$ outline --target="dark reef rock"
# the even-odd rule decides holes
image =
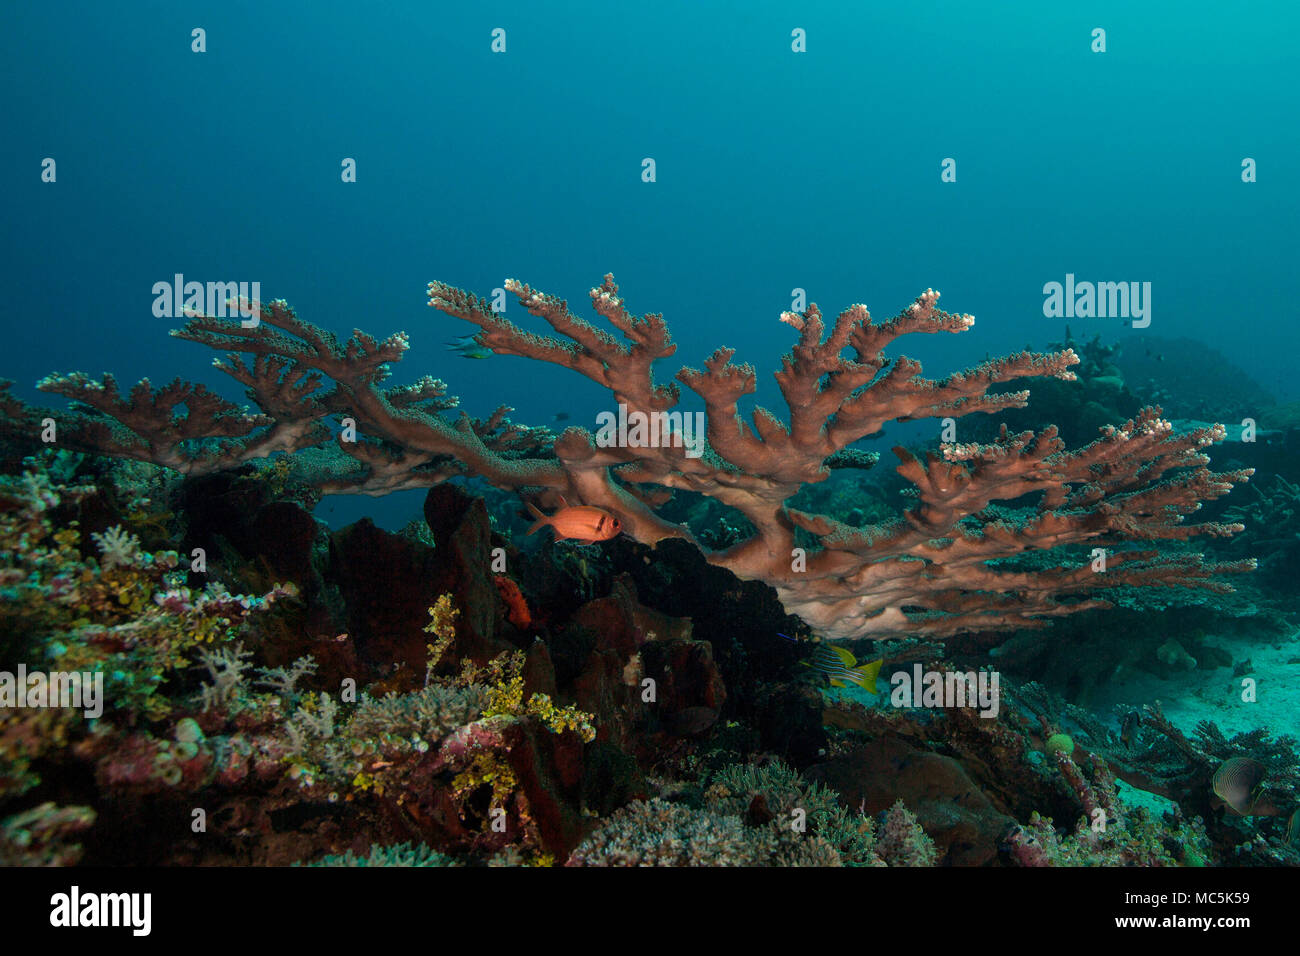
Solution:
[[[881,813],[901,799],[935,843],[945,864],[966,867],[996,864],[1000,839],[1016,822],[971,779],[962,763],[943,755],[918,749],[902,739],[886,737],[808,770],[806,776],[838,790],[846,806],[863,806],[868,813]]]
[[[698,550],[683,540],[666,540],[653,549],[619,538],[609,549],[616,569],[629,577],[642,604],[668,615],[690,618],[692,638],[710,644],[713,662],[726,689],[726,700],[719,716],[756,725],[763,729],[762,747],[800,766],[806,765],[826,742],[820,727],[821,704],[815,693],[783,698],[783,709],[778,719],[769,719],[770,683],[787,680],[798,656],[795,645],[778,634],[796,635],[804,627],[797,618],[787,616],[773,589],[760,582],[744,582],[725,569],[709,564]]]
[[[479,663],[512,646],[502,637],[505,610],[493,580],[492,563],[493,542],[490,522],[482,499],[470,495],[454,485],[442,484],[431,489],[424,503],[425,519],[437,543],[428,571],[428,585],[434,597],[449,592],[460,613],[457,628],[456,656],[470,658]],[[428,620],[426,613],[420,627]],[[421,661],[424,654],[421,640]]]
[[[366,518],[331,535],[329,579],[338,589],[347,607],[347,630],[357,648],[359,658],[376,673],[401,662],[414,675],[423,676],[429,638],[422,630],[429,620],[428,610],[442,593],[435,582],[436,562],[432,549],[381,530]]]

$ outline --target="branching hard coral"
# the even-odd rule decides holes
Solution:
[[[753,823],[770,820],[778,832],[778,839],[798,833],[791,828],[792,822],[801,817],[807,832],[818,837],[835,850],[843,864],[849,866],[884,865],[875,848],[876,841],[874,821],[868,815],[851,812],[841,805],[835,792],[818,783],[810,784],[798,773],[778,761],[767,765],[735,764],[723,768],[710,779],[704,794],[706,805],[712,812],[742,816]]]
[[[1055,429],[1000,435],[991,444],[947,443],[921,457],[897,447],[898,471],[912,486],[915,503],[900,519],[865,529],[789,506],[799,489],[825,480],[833,467],[863,465],[853,443],[879,434],[887,422],[995,413],[1027,404],[1028,391],[988,392],[993,385],[1034,377],[1073,378],[1074,352],[1019,353],[935,380],[921,379],[919,362],[885,357],[885,348],[902,335],[968,331],[974,319],[937,309],[938,293],[928,290],[888,322],[875,322],[862,304],[849,307],[828,326],[817,307],[779,317],[799,336],[775,377],[788,408],[788,422],[759,407],[750,426],[739,416],[739,402],[758,388],[754,368],[730,363],[735,350],[720,348],[698,369],[682,368],[673,384],[656,383],[651,365],[676,352],[661,314],[629,314],[612,275],[590,293],[593,307],[624,341],[572,314],[564,301],[511,279],[505,284],[528,312],[550,324],[556,337],[526,331],[474,295],[439,282],[428,285],[429,305],[480,327],[474,341],[498,354],[521,356],[567,367],[607,388],[627,413],[662,425],[676,414],[682,384],[702,397],[707,415],[706,441],[695,449],[671,442],[611,445],[574,426],[552,441],[548,432],[511,424],[504,407],[483,421],[442,417],[457,404],[441,381],[426,377],[407,387],[382,385],[410,345],[404,332],[380,341],[358,330],[346,343],[298,318],[284,302],[243,303],[257,325],[193,314],[175,335],[228,353],[215,364],[242,384],[261,412],[238,409],[199,386],[178,381],[156,391],[146,380],[124,397],[111,377],[51,376],[39,385],[95,411],[59,414],[61,445],[155,462],[192,475],[299,449],[305,472],[321,491],[381,494],[473,474],[498,487],[607,509],[641,543],[694,536],[657,510],[677,490],[695,491],[744,516],[743,536],[706,557],[742,577],[771,583],[786,607],[831,638],[931,635],[1044,626],[1052,618],[1108,605],[1097,593],[1127,586],[1228,590],[1217,576],[1254,567],[1250,560],[1214,565],[1192,551],[1126,550],[1127,542],[1185,541],[1197,535],[1228,536],[1242,529],[1237,523],[1184,524],[1184,517],[1249,478],[1250,469],[1212,473],[1203,448],[1225,436],[1219,425],[1178,433],[1151,407],[1081,449],[1067,452]],[[1057,565],[1026,570],[998,563],[1026,551],[1065,548]],[[987,518],[989,505],[1034,497],[1011,518]],[[34,414],[10,400],[0,404],[20,430]],[[347,425],[327,446],[330,415]],[[1094,548],[1107,553],[1105,572],[1093,571]],[[796,535],[815,543],[805,556],[798,553]]]
[[[295,660],[290,668],[279,667],[262,670],[256,685],[267,689],[283,698],[293,698],[297,693],[297,686],[299,682],[315,674],[318,667],[317,663],[311,656],[304,656]]]
[[[900,801],[887,812],[875,846],[876,853],[890,866],[922,867],[934,866],[938,858],[938,853],[934,844],[921,827],[912,813],[906,809]]]
[[[82,555],[81,532],[75,520],[61,528],[52,517],[57,507],[74,505],[93,491],[89,486],[57,486],[42,472],[29,470],[20,477],[0,476],[0,588],[0,654],[6,659],[66,671],[102,671],[109,708],[136,717],[158,717],[169,707],[155,691],[168,672],[188,666],[191,648],[233,640],[255,616],[296,593],[294,585],[278,586],[262,596],[234,595],[214,581],[199,589],[190,588],[176,552],[141,550],[137,538],[116,527],[95,538],[101,553],[98,561]]]
[[[655,798],[649,801],[636,801],[618,811],[591,834],[574,850],[568,861],[569,866],[753,866],[765,863],[771,854],[770,831],[749,831],[739,817],[711,813]]]
[[[566,865],[573,866],[838,866],[844,863],[834,847],[819,835],[780,829],[770,822],[752,826],[739,816],[698,809],[656,798],[646,801],[634,801],[611,815],[574,850]]]
[[[1017,826],[1007,835],[1006,846],[1011,860],[1022,866],[1176,866],[1199,867],[1208,865],[1212,858],[1210,844],[1201,821],[1168,815],[1165,822],[1153,820],[1145,810],[1139,808],[1130,813],[1123,822],[1100,828],[1082,818],[1072,832],[1062,834],[1055,828],[1051,819],[1034,813],[1026,826]]]
[[[597,866],[930,866],[938,859],[935,846],[900,804],[886,814],[879,838],[872,818],[844,810],[834,792],[818,784],[809,784],[795,771],[777,762],[766,766],[733,764],[713,774],[704,792],[704,809],[694,809],[657,798],[628,804],[601,823],[570,856],[569,865]]]
[[[456,861],[426,846],[407,842],[388,846],[372,845],[367,856],[360,856],[349,850],[340,855],[327,855],[316,861],[300,865],[312,867],[442,867],[459,865]]]
[[[319,779],[333,787],[355,787],[380,793],[399,788],[409,763],[437,749],[456,732],[480,719],[485,698],[484,689],[432,685],[414,693],[373,698],[363,692],[354,711],[336,729],[333,725],[335,714],[331,711],[327,725],[318,712],[323,703],[307,703],[287,719],[286,728],[290,742],[292,774],[303,786],[313,786]]]

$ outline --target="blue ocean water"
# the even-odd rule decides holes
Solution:
[[[472,364],[448,355],[441,342],[468,329],[424,307],[423,284],[434,278],[485,294],[512,275],[585,307],[587,290],[612,270],[633,310],[665,312],[684,364],[698,365],[718,345],[732,345],[761,372],[758,401],[781,407],[770,374],[792,337],[775,319],[800,287],[828,313],[863,300],[878,318],[896,313],[928,286],[944,292],[943,306],[978,317],[973,334],[905,343],[931,374],[1063,336],[1063,322],[1043,317],[1043,284],[1065,278],[1152,283],[1152,333],[1208,340],[1284,401],[1300,398],[1292,376],[1298,331],[1284,316],[1298,292],[1295,224],[1300,218],[1296,51],[1284,38],[1300,19],[1294,4],[1094,4],[1084,9],[1031,3],[585,4],[316,3],[304,8],[261,3],[13,4],[0,37],[6,93],[3,145],[6,375],[30,401],[36,379],[54,370],[202,380],[236,397],[239,390],[210,370],[203,348],[166,338],[171,322],[151,315],[152,283],[173,277],[260,280],[265,298],[284,297],[307,319],[332,330],[409,331],[413,346],[396,379],[437,374],[475,415],[507,402],[522,420],[589,419],[607,400],[598,388],[566,372],[513,357]],[[1076,321],[1075,336],[1132,334],[1122,319]],[[1243,158],[1258,162],[1258,182],[1241,182]],[[44,158],[57,161],[57,183],[41,182]],[[343,158],[356,159],[356,182],[340,181]],[[191,52],[193,28],[206,30],[207,52]],[[1093,28],[1106,29],[1106,52],[1091,51]],[[654,158],[658,180],[642,182],[643,158]],[[956,182],[940,181],[946,158],[956,160]],[[792,52],[794,29],[806,30],[806,52]],[[495,28],[505,29],[506,51],[492,52]]]
[[[663,313],[679,350],[655,367],[661,383],[727,345],[759,375],[740,411],[788,412],[773,376],[796,336],[779,315],[815,301],[829,317],[860,301],[885,320],[934,287],[945,309],[977,318],[965,334],[908,336],[887,349],[920,360],[933,378],[1022,350],[1074,346],[1084,358],[1077,391],[1037,379],[1015,429],[1061,424],[1075,446],[1148,402],[1165,402],[1180,431],[1213,419],[1231,426],[1212,467],[1257,471],[1200,516],[1247,526],[1240,537],[1193,542],[1214,563],[1261,562],[1237,592],[1142,604],[1125,592],[1110,611],[1056,616],[1048,632],[963,630],[935,651],[925,628],[971,596],[997,607],[1033,606],[1035,555],[1005,558],[1004,575],[953,585],[939,547],[926,552],[947,608],[911,605],[907,586],[806,603],[820,623],[789,615],[802,585],[772,573],[748,592],[677,540],[656,553],[625,537],[555,545],[559,528],[522,538],[523,502],[493,490],[477,544],[510,544],[510,572],[458,552],[413,518],[469,514],[451,494],[426,512],[424,488],[380,497],[326,496],[311,522],[270,470],[253,521],[177,481],[167,502],[112,504],[155,554],[217,540],[213,565],[290,617],[248,632],[264,671],[314,657],[325,688],[347,679],[376,696],[344,714],[439,683],[421,627],[430,602],[461,600],[456,664],[496,663],[497,690],[529,652],[529,680],[548,676],[561,717],[528,732],[605,735],[562,769],[599,782],[565,780],[546,834],[518,836],[531,804],[516,802],[509,841],[475,829],[501,795],[476,762],[436,785],[457,798],[416,822],[422,853],[563,863],[586,836],[655,791],[679,798],[676,773],[754,830],[771,808],[736,783],[728,806],[715,784],[749,760],[774,792],[785,760],[879,823],[906,796],[951,866],[1027,862],[1022,827],[1095,851],[1086,864],[1295,863],[1300,764],[1291,741],[1300,694],[1300,384],[1296,379],[1300,177],[1300,8],[1293,3],[773,2],[255,2],[8,2],[0,16],[3,333],[0,375],[26,403],[62,404],[35,386],[49,372],[113,373],[121,385],[185,378],[242,401],[242,387],[212,367],[213,350],[168,336],[181,319],[155,314],[159,283],[247,281],[337,335],[409,333],[393,382],[439,377],[473,417],[507,404],[521,424],[589,427],[613,405],[609,392],[570,370],[509,355],[468,359],[444,345],[474,328],[425,305],[431,279],[488,296],[513,277],[558,296],[599,325],[586,293],[613,272],[630,311]],[[245,732],[193,703],[214,643],[153,671],[174,709],[148,710],[131,686],[118,713],[176,754],[135,778],[136,743],[44,785],[102,814],[85,858],[119,863],[115,841],[135,824],[109,812],[118,796],[194,785],[204,739]],[[303,750],[284,754],[303,802],[338,809],[338,831],[286,822],[302,842],[231,838],[231,849],[138,845],[140,862],[291,862],[376,846],[379,859],[403,856],[366,820],[389,760],[342,772]],[[870,531],[904,524],[891,445],[934,451],[940,422],[886,423],[859,447],[881,452],[881,466],[803,488],[793,506]],[[999,738],[884,692],[893,667],[938,662],[1008,676]],[[182,569],[134,608],[128,587],[52,634],[10,611],[0,617],[0,654],[123,653],[85,622],[96,614],[173,614],[209,581]],[[1098,791],[1119,779],[1129,829],[1110,843],[1068,830],[1092,793],[1059,769],[1076,745]],[[686,525],[715,560],[743,533],[685,493],[655,518]],[[882,620],[917,624],[898,654],[868,626],[835,635],[857,658],[804,643],[852,618],[859,595]],[[114,577],[102,540],[93,555],[60,543],[59,561],[78,569],[51,583],[51,563],[25,580],[47,590]],[[930,781],[878,772],[890,759],[952,753],[947,795],[921,808]],[[315,687],[284,692],[282,738],[332,721]],[[992,537],[1022,518],[998,498],[944,534]],[[648,709],[633,689],[649,673],[680,676],[669,705]],[[1081,314],[1076,291],[1110,285],[1123,314]],[[821,579],[829,595],[871,578],[871,558]],[[952,838],[950,823],[977,789],[993,809]],[[960,416],[955,441],[989,441],[993,425]],[[535,332],[547,329],[509,298],[506,317]],[[452,835],[431,822],[453,804],[465,829]],[[1065,562],[1096,560],[1081,538]],[[683,387],[683,409],[704,406]]]

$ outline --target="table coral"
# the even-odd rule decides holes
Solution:
[[[296,452],[298,477],[325,492],[381,494],[474,474],[501,488],[604,508],[642,543],[695,536],[657,511],[674,491],[695,491],[744,516],[750,529],[707,557],[710,562],[773,586],[786,607],[833,639],[1035,628],[1056,617],[1107,605],[1097,594],[1123,585],[1229,589],[1217,576],[1254,567],[1251,560],[1211,564],[1195,552],[1128,548],[1126,542],[1186,541],[1197,535],[1228,536],[1242,529],[1237,523],[1184,524],[1184,517],[1249,478],[1250,469],[1211,473],[1204,449],[1225,435],[1220,425],[1178,433],[1150,407],[1081,448],[1067,452],[1054,427],[1000,435],[988,444],[947,442],[921,456],[897,447],[898,473],[911,484],[914,504],[896,520],[860,528],[788,504],[803,486],[824,481],[833,468],[866,465],[853,443],[879,434],[887,422],[993,413],[1026,405],[1028,391],[988,392],[996,384],[1040,376],[1072,380],[1075,352],[1018,353],[934,380],[920,378],[920,363],[883,351],[903,334],[966,333],[975,320],[937,308],[938,293],[929,289],[889,321],[875,322],[864,305],[851,305],[828,324],[816,306],[779,316],[798,336],[775,378],[789,409],[787,422],[760,406],[746,424],[737,405],[758,386],[753,367],[733,364],[734,349],[720,348],[698,369],[682,367],[671,384],[656,383],[651,365],[676,353],[662,314],[630,314],[611,275],[590,292],[593,307],[626,341],[575,316],[564,301],[512,279],[505,284],[528,312],[550,324],[556,337],[527,332],[478,297],[443,283],[429,283],[429,305],[480,327],[474,341],[493,352],[559,364],[608,388],[622,410],[662,424],[679,414],[680,384],[699,394],[707,413],[704,445],[610,446],[578,426],[556,435],[510,422],[505,405],[484,420],[443,417],[458,404],[443,382],[427,376],[406,387],[382,384],[410,346],[405,332],[380,340],[357,329],[346,343],[299,318],[283,301],[243,304],[260,318],[254,326],[194,313],[175,335],[228,353],[214,364],[243,385],[260,412],[235,407],[200,386],[178,381],[157,390],[146,380],[124,395],[110,376],[53,375],[39,385],[95,411],[55,414],[62,445],[160,463],[188,474],[202,474],[281,452]],[[1021,568],[1003,563],[1026,551],[1080,546],[1056,565]],[[6,394],[0,407],[12,432],[35,418]],[[1032,495],[1037,501],[992,517],[986,508]],[[344,426],[331,446],[325,420],[333,415]],[[1104,572],[1092,568],[1096,548],[1107,553]],[[816,542],[807,552],[797,544],[797,533]]]

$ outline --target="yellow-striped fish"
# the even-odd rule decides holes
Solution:
[[[803,664],[827,677],[832,687],[844,687],[849,682],[857,685],[873,695],[877,693],[877,678],[883,662],[883,658],[859,666],[853,654],[845,648],[824,643],[820,643],[816,646],[810,659]]]

